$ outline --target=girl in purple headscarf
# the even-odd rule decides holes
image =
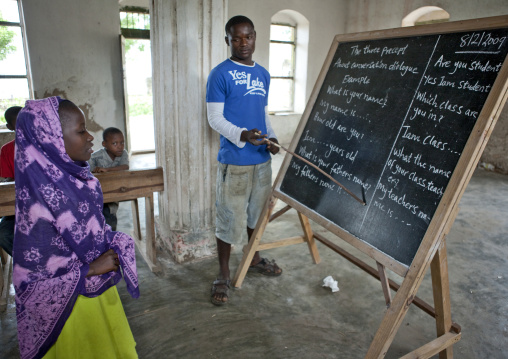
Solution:
[[[111,231],[102,214],[103,197],[99,182],[90,172],[87,162],[91,155],[93,138],[86,129],[84,113],[71,102],[54,97],[41,100],[27,101],[17,120],[15,165],[16,209],[16,223],[13,256],[13,283],[15,287],[19,347],[21,358],[136,358],[135,343],[115,285],[122,279],[121,268],[130,294],[135,298],[139,296],[133,239],[123,233]]]

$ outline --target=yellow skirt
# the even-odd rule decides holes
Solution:
[[[84,358],[138,358],[135,347],[136,345],[115,285],[96,298],[90,298],[79,295],[73,309],[56,342],[49,350],[43,358]]]

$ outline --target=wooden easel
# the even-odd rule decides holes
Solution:
[[[307,242],[314,264],[321,263],[315,240],[319,241],[333,250],[381,282],[388,310],[368,353],[366,358],[382,358],[380,350],[385,353],[390,345],[409,307],[413,303],[436,320],[437,338],[423,346],[405,355],[403,359],[418,358],[428,358],[440,352],[440,359],[453,358],[453,352],[452,345],[459,341],[461,337],[461,327],[457,324],[452,322],[451,315],[449,283],[445,237],[450,229],[458,212],[457,207],[453,212],[451,220],[436,242],[436,251],[426,264],[422,274],[419,270],[421,280],[410,286],[412,278],[407,275],[401,286],[387,278],[384,266],[376,261],[377,269],[349,253],[331,241],[320,235],[313,232],[308,218],[303,213],[297,212],[303,232],[301,236],[292,237],[268,243],[260,243],[267,224],[292,208],[288,205],[273,215],[271,214],[277,202],[277,197],[273,194],[265,206],[262,216],[253,233],[253,240],[249,241],[233,281],[235,287],[241,287],[249,266],[256,251],[264,250]],[[430,264],[434,299],[435,308],[415,295]],[[392,302],[390,289],[396,290],[396,294]]]
[[[453,345],[461,339],[461,329],[459,325],[452,322],[451,315],[446,244],[445,239],[458,213],[458,204],[473,173],[508,95],[508,64],[505,60],[503,65],[477,120],[440,201],[411,264],[407,266],[397,261],[332,223],[324,217],[282,192],[280,188],[292,157],[287,154],[271,193],[247,247],[233,281],[234,287],[240,287],[244,279],[251,261],[256,251],[307,242],[314,263],[319,263],[320,259],[314,240],[318,240],[372,276],[380,280],[388,309],[364,358],[383,358],[392,342],[411,304],[415,305],[436,319],[437,338],[407,354],[402,358],[428,358],[439,353],[440,359],[453,357]],[[290,151],[294,152],[315,103],[339,41],[356,41],[376,39],[406,37],[414,35],[420,35],[489,29],[507,28],[508,15],[491,18],[429,26],[416,29],[395,29],[372,33],[356,34],[337,36],[325,63],[290,147]],[[295,209],[298,214],[303,232],[302,236],[283,239],[273,243],[260,243],[267,223],[291,209]],[[312,231],[309,220],[310,219],[366,254],[376,261],[377,269],[371,266],[352,255],[335,243]],[[416,296],[418,290],[429,267],[431,272],[434,302],[434,308]],[[387,278],[385,271],[386,267],[404,279],[400,285]],[[279,199],[288,205],[272,216],[276,203]],[[396,293],[392,300],[390,289],[395,289]]]

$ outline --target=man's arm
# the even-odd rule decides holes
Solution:
[[[269,120],[268,108],[269,107],[265,106],[265,122],[267,130],[267,136],[270,141],[278,144],[278,140],[274,131],[271,125],[270,118]],[[278,153],[280,149],[276,146],[272,145],[269,143],[267,143],[267,148],[270,152],[270,153],[274,155]]]
[[[267,137],[270,139],[277,139],[277,137],[271,125],[271,124],[268,112],[268,108],[269,107],[265,106],[265,120],[267,131]]]
[[[226,120],[223,114],[224,107],[224,103],[214,102],[207,102],[207,115],[208,121],[211,127],[231,142],[240,148],[244,148],[246,141],[241,140],[242,131],[247,131],[247,128],[241,128],[237,126]]]
[[[240,148],[244,148],[246,141],[256,146],[264,144],[260,139],[266,138],[266,135],[262,135],[258,129],[247,130],[247,128],[241,128],[228,121],[223,115],[224,103],[210,102],[207,105],[207,116],[209,123],[212,128],[234,144]]]

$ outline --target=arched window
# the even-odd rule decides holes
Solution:
[[[269,110],[276,112],[293,112],[294,92],[295,54],[296,46],[296,27],[288,24],[276,24],[272,23],[270,29],[270,49],[269,70],[271,77],[271,89],[269,97]]]
[[[304,16],[297,12],[292,10],[282,10],[274,15],[271,20],[269,66],[269,70],[271,75],[271,79],[268,108],[270,112],[277,113],[286,112],[303,112],[305,105],[305,94],[307,75],[308,41],[309,41],[309,22]]]
[[[428,24],[440,22],[444,22],[449,21],[450,17],[449,13],[441,8],[434,6],[424,6],[412,12],[405,17],[402,21],[402,25],[403,27]]]

